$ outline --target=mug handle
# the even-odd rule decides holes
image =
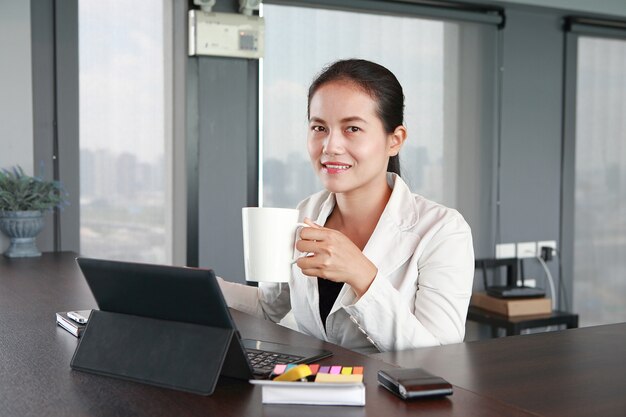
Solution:
[[[296,249],[295,247],[297,240],[299,231],[303,228],[307,227],[311,227],[308,224],[300,222],[299,221],[296,225],[296,229],[294,237],[294,250]],[[300,257],[297,257],[293,259],[292,258],[291,265],[295,264]],[[303,256],[307,256],[309,255],[308,253]]]

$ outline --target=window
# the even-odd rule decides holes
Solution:
[[[582,326],[621,322],[626,321],[626,306],[623,299],[626,292],[626,212],[626,122],[624,118],[626,111],[626,40],[610,39],[580,36],[578,40],[576,111],[575,211],[574,215],[575,229],[573,266],[574,276],[573,293],[574,311],[579,314]]]
[[[491,236],[489,195],[492,179],[495,73],[495,27],[484,24],[447,22],[415,18],[319,9],[265,5],[262,12],[266,21],[265,57],[263,61],[262,88],[262,122],[260,203],[265,206],[294,207],[301,199],[321,189],[310,164],[306,146],[307,124],[306,115],[308,86],[322,67],[338,59],[363,58],[378,62],[391,70],[403,86],[406,99],[405,120],[409,137],[400,155],[403,177],[414,191],[428,198],[461,210],[472,227],[486,232],[483,236]]]
[[[166,130],[168,117],[166,113],[167,74],[164,34],[164,3],[156,0],[116,1],[80,0],[79,5],[80,169],[80,240],[82,254],[112,259],[163,263],[171,261],[170,235],[171,227],[167,219],[171,209],[171,199],[166,185],[171,174],[165,149],[169,136]]]

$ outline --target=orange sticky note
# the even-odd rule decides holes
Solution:
[[[353,369],[352,373],[355,374],[363,374],[363,367],[361,366],[354,366]]]
[[[316,375],[320,367],[320,365],[318,364],[313,364],[309,365],[310,369],[311,369],[312,375]]]

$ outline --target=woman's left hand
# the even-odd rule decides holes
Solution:
[[[366,292],[378,272],[376,267],[349,238],[339,231],[319,226],[307,218],[303,221],[311,227],[302,228],[300,234],[301,240],[297,240],[296,247],[299,251],[310,255],[301,257],[297,260],[297,264],[305,275],[322,278],[337,282],[343,282],[349,284],[360,298]]]

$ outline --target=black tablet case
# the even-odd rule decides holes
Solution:
[[[212,271],[91,259],[79,257],[77,260],[101,310],[93,310],[70,364],[72,369],[205,395],[212,394],[220,375],[245,379],[253,379],[253,374],[237,331]]]
[[[204,395],[210,395],[214,390],[231,343],[238,343],[234,339],[234,330],[229,329],[94,310],[70,364],[73,369]]]

